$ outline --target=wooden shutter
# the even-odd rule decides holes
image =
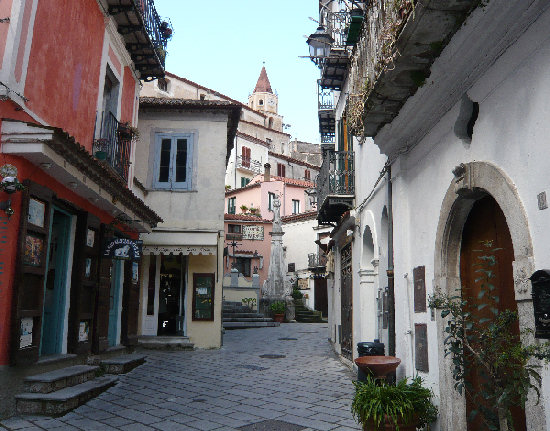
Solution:
[[[105,351],[109,347],[108,340],[109,314],[110,301],[111,273],[112,259],[108,258],[100,257],[99,261],[98,280],[98,287],[96,293],[96,297],[94,311],[92,346],[93,352],[98,353]],[[113,231],[102,224],[100,231],[100,247],[107,240],[113,237]]]
[[[11,362],[15,364],[27,364],[36,362],[39,357],[42,323],[44,290],[47,262],[47,250],[49,245],[50,227],[53,194],[51,190],[27,180],[23,184],[27,187],[22,193],[21,218],[18,242],[18,251],[12,308]],[[29,222],[29,209],[30,205],[33,216]]]
[[[85,353],[91,351],[93,335],[95,303],[99,281],[99,261],[101,248],[100,235],[100,220],[95,216],[82,210],[77,215],[77,219],[72,276],[68,334],[68,353]]]

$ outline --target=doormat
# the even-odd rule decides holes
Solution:
[[[249,364],[239,364],[235,367],[242,368],[258,371],[264,371],[269,369],[270,368]]]
[[[243,431],[298,431],[306,429],[307,427],[286,422],[278,420],[267,420],[259,422],[250,425],[246,425],[236,429]]]
[[[264,354],[259,356],[260,358],[277,359],[286,358],[286,355],[274,354]]]
[[[297,340],[297,338],[287,337],[282,337],[284,338],[279,338],[279,340]]]

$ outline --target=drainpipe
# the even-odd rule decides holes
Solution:
[[[393,239],[393,222],[392,199],[391,165],[388,165],[387,172],[387,185],[388,217],[388,267],[387,271],[388,283],[388,304],[389,308],[388,313],[388,352],[389,356],[395,356],[396,348],[395,321],[395,302],[394,279]]]

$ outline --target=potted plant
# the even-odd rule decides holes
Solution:
[[[424,387],[420,376],[413,378],[411,382],[406,378],[398,382],[395,386],[389,384],[384,381],[380,382],[368,375],[365,382],[354,382],[356,389],[351,408],[353,416],[363,427],[364,431],[414,431],[419,427],[427,426],[436,420],[438,411],[436,406],[432,402],[433,393],[431,389]]]
[[[270,309],[273,314],[274,321],[277,322],[282,323],[284,319],[285,309],[286,311],[286,306],[284,302],[282,301],[276,301],[272,303],[271,302]]]
[[[245,205],[241,205],[240,208],[242,212],[242,213],[246,213],[248,211],[248,207]]]
[[[124,123],[119,123],[117,131],[120,138],[120,139],[125,140],[130,140],[134,138],[135,137],[139,137],[139,130],[131,125],[129,122],[122,122]]]

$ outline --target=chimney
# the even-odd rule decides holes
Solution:
[[[271,165],[269,163],[265,163],[267,164],[264,164],[264,180],[265,182],[269,182],[271,177],[270,174],[270,169]]]

